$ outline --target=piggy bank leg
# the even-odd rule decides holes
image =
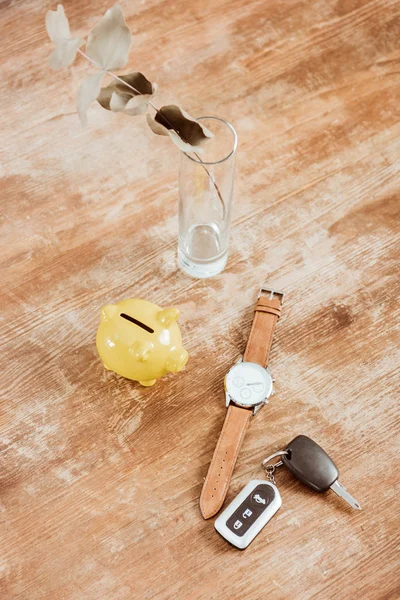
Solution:
[[[156,379],[152,379],[154,380],[143,381],[139,381],[139,383],[143,386],[149,387],[154,385],[156,383]]]

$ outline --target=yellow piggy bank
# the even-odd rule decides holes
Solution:
[[[182,345],[180,330],[177,321],[180,311],[174,307],[163,309],[153,303],[139,299],[128,299],[115,304],[106,305],[101,310],[101,318],[96,339],[97,350],[106,369],[111,370],[126,378],[138,381],[145,386],[152,386],[158,378],[169,372],[178,372],[184,368],[188,359],[188,354]]]

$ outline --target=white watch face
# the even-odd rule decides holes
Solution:
[[[249,407],[257,405],[268,399],[272,391],[272,379],[268,371],[258,364],[249,362],[242,362],[234,365],[227,374],[225,380],[225,388],[233,402],[245,407]]]

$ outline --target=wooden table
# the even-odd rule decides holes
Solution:
[[[400,0],[254,0],[230,0],[121,2],[134,38],[127,72],[138,69],[160,85],[159,103],[177,102],[194,115],[215,114],[233,122],[240,140],[229,264],[220,277],[204,281],[191,280],[176,267],[178,152],[169,140],[152,135],[143,119],[111,114],[95,105],[90,111],[90,127],[82,131],[75,110],[75,92],[90,68],[81,57],[70,69],[52,73],[46,64],[51,48],[44,29],[44,12],[54,5],[38,0],[2,2],[2,177],[2,360],[0,441],[1,599],[136,600],[392,599],[399,598],[398,493],[399,420],[396,373],[399,364],[398,297],[400,150]],[[198,513],[199,494],[225,414],[222,384],[224,375],[247,341],[257,289],[266,281],[287,292],[283,316],[278,325],[270,363],[276,382],[276,395],[251,424],[229,489],[228,501],[251,479],[261,477],[260,461],[301,433],[310,435],[329,451],[340,467],[341,481],[361,503],[363,512],[353,511],[332,493],[317,496],[282,470],[276,474],[284,504],[276,517],[244,553],[230,547]],[[168,376],[149,389],[105,372],[94,347],[100,306],[127,297],[141,297],[180,308],[183,339],[191,358],[184,373]],[[72,0],[65,3],[72,29],[84,37],[110,3]]]

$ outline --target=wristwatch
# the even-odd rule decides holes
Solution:
[[[224,380],[226,398],[227,414],[202,490],[200,498],[200,510],[203,517],[207,519],[215,515],[220,509],[225,499],[235,464],[250,420],[268,400],[273,392],[273,381],[267,366],[274,330],[280,315],[284,297],[284,293],[263,287],[259,293],[249,339],[243,356],[231,367]]]

